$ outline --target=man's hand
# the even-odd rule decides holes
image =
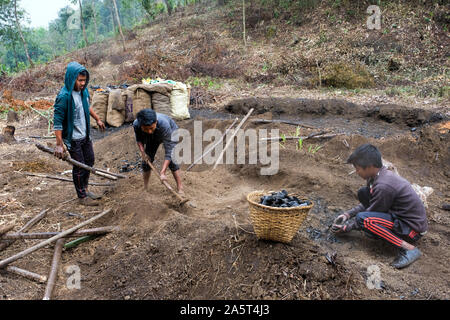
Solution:
[[[97,120],[96,121],[96,122],[100,130],[103,131],[105,130],[105,126],[103,122],[99,119]]]
[[[54,155],[60,159],[65,159],[67,155],[66,154],[64,148],[64,146],[62,145],[57,145],[54,151]]]
[[[144,162],[150,161],[150,160],[149,156],[144,152],[141,152],[141,157]]]
[[[161,172],[160,174],[160,178],[162,182],[165,181],[167,181],[167,177],[165,173],[166,172]]]

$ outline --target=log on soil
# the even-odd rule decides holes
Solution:
[[[1,236],[6,233],[13,229],[14,227],[14,225],[9,225],[5,226],[0,226],[0,236]]]
[[[46,210],[41,211],[38,215],[34,217],[29,221],[20,229],[19,229],[18,233],[24,233],[28,231],[29,230],[41,220],[46,216],[49,209],[44,209]],[[0,245],[0,251],[1,251],[5,249],[9,246],[14,243],[14,239],[9,241],[1,242]],[[2,235],[0,235],[0,240],[2,239]],[[3,236],[7,235],[7,233],[3,235]]]
[[[58,273],[58,270],[61,258],[62,251],[64,243],[64,238],[59,238],[61,239],[58,239],[55,245],[54,253],[51,268],[49,275],[47,284],[43,300],[50,300],[52,296],[53,290],[56,284],[57,277]]]
[[[317,127],[312,126],[304,124],[300,122],[287,120],[275,119],[271,120],[261,119],[257,119],[250,121],[255,124],[263,124],[278,123],[282,123],[286,124],[291,125],[302,127],[310,129],[317,129]]]
[[[62,232],[42,232],[38,233],[7,233],[0,237],[0,241],[8,241],[22,239],[48,239],[55,236],[60,234]],[[108,226],[106,227],[102,227],[90,229],[80,230],[66,236],[66,238],[70,238],[83,236],[98,235],[102,235],[111,232],[120,230],[118,226]]]
[[[9,264],[21,258],[54,242],[61,238],[65,237],[71,234],[84,226],[93,222],[101,218],[113,210],[109,209],[100,214],[93,217],[67,230],[56,235],[51,238],[44,241],[29,248],[10,257],[0,261],[0,268],[3,268]]]
[[[24,175],[31,176],[39,177],[44,178],[62,181],[67,182],[73,182],[73,179],[51,175],[34,173],[29,172],[25,172],[15,171],[16,172]],[[89,182],[89,185],[94,186],[114,186],[114,184],[112,183],[105,183]]]
[[[36,281],[40,283],[44,283],[47,281],[47,277],[45,276],[40,275],[36,273],[32,272],[13,266],[8,266],[4,269],[9,272],[14,274],[22,276],[31,280]]]

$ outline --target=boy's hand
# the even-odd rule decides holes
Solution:
[[[349,218],[349,215],[346,213],[344,213],[340,215],[334,220],[333,225],[341,225],[345,223]]]
[[[344,213],[340,215],[335,219],[331,228],[331,231],[334,233],[338,233],[343,231],[345,223],[349,218],[350,217],[348,213]]]
[[[105,126],[103,122],[99,119],[97,120],[96,121],[96,122],[100,130],[103,131],[105,130]]]

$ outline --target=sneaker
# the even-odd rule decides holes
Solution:
[[[397,257],[391,264],[394,267],[398,269],[402,269],[402,268],[406,267],[414,262],[419,259],[422,254],[420,250],[417,248],[412,249],[414,250],[410,250],[400,249],[399,255]]]
[[[102,196],[97,195],[91,192],[87,192],[86,195],[88,197],[94,200],[98,200],[102,198]]]
[[[84,197],[86,198],[79,198],[79,204],[86,206],[98,206],[99,204],[98,202],[88,197]]]

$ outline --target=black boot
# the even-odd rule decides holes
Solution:
[[[390,264],[397,269],[401,269],[411,264],[417,260],[419,259],[422,254],[420,250],[417,248],[411,249],[413,250],[400,249],[399,254],[395,260]]]

